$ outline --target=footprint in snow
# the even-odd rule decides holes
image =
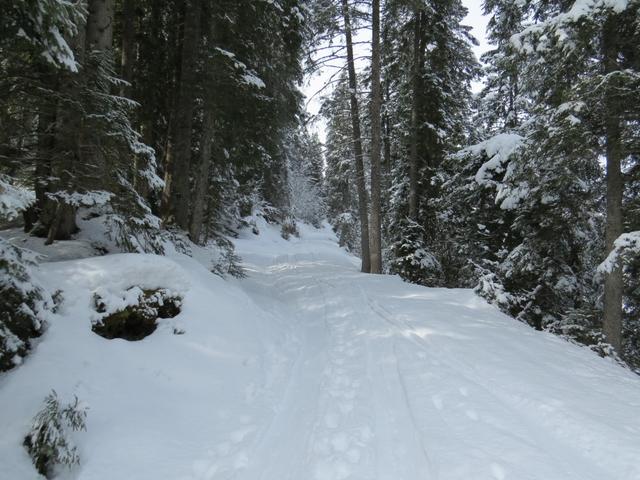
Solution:
[[[345,463],[340,460],[332,462],[328,461],[317,464],[314,470],[314,476],[315,480],[343,480],[349,477],[352,473],[350,467]]]
[[[459,392],[462,396],[467,397],[469,395],[468,390],[466,387],[460,387],[459,390]]]
[[[466,416],[472,420],[477,421],[479,417],[478,418],[478,414],[473,410],[468,410],[464,413],[466,413]]]
[[[503,467],[497,463],[492,463],[491,465],[491,469],[493,476],[496,480],[505,480],[506,476],[506,473]]]
[[[249,457],[247,453],[243,451],[242,451],[237,454],[236,455],[233,462],[233,465],[235,469],[241,469],[246,468],[249,464]]]
[[[333,429],[338,427],[339,421],[339,415],[335,413],[327,413],[324,418],[325,427]]]
[[[341,413],[345,414],[345,415],[353,411],[354,405],[353,407],[353,403],[349,402],[344,402],[339,405],[339,410],[340,408]]]
[[[348,391],[344,391],[342,396],[346,399],[349,400],[351,400],[355,398],[356,394],[355,390],[346,390]]]
[[[237,430],[231,433],[230,440],[235,444],[237,444],[243,441],[246,436],[254,431],[255,431],[255,427],[251,425],[248,425],[245,427]]]
[[[331,439],[331,444],[335,452],[346,452],[350,446],[350,442],[348,437],[345,432],[341,432],[333,435]]]
[[[351,448],[346,454],[347,458],[352,464],[356,464],[359,463],[361,456],[360,451],[356,448]]]
[[[218,444],[216,448],[217,453],[220,455],[225,456],[229,454],[231,449],[231,444],[228,442],[223,442],[219,444]]]
[[[443,408],[443,403],[442,398],[438,395],[433,395],[432,398],[432,402],[436,409],[438,410],[442,410]]]
[[[360,432],[360,437],[361,441],[366,443],[372,439],[374,435],[372,430],[368,425],[363,427],[362,428]]]

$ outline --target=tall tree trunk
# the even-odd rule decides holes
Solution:
[[[89,0],[88,13],[86,31],[86,42],[89,52],[96,50],[102,52],[112,49],[113,37],[114,7],[114,0]]]
[[[371,76],[371,103],[370,107],[371,125],[371,210],[370,237],[371,273],[382,274],[381,227],[381,186],[380,173],[381,167],[380,163],[381,143],[381,117],[380,113],[381,107],[380,66],[380,0],[372,0],[372,53]]]
[[[111,51],[113,39],[114,6],[115,0],[89,0],[85,34],[74,39],[76,58],[83,64],[86,56],[96,52],[100,54]],[[84,142],[82,138],[82,128],[78,123],[77,113],[70,113],[63,111],[58,114],[59,122],[57,133],[57,146],[62,146],[63,155],[58,166],[59,173],[58,177],[62,179],[62,187],[73,192],[77,187],[74,173],[84,159]],[[49,229],[46,243],[49,244],[56,240],[68,239],[77,229],[75,218],[76,214],[76,207],[67,203],[64,199],[58,198],[55,214]],[[61,89],[72,97],[74,90],[78,88],[74,81],[75,77],[68,73],[63,78]]]
[[[67,103],[63,101],[57,106],[54,142],[55,153],[48,168],[55,179],[49,186],[49,191],[54,194],[58,192],[71,192],[75,190],[75,174],[81,161],[81,120],[77,112],[70,111]],[[91,32],[93,42],[100,41],[100,25],[106,30],[102,31],[111,39],[112,35],[113,0],[101,0],[101,5],[95,5],[98,0],[92,0],[85,3],[88,13],[85,24],[80,26],[76,37],[68,39],[76,60],[81,65],[85,64],[86,51],[90,43],[88,37]],[[54,240],[67,240],[77,231],[75,207],[66,203],[64,199],[59,196],[57,200],[46,200],[41,213],[41,222],[46,229],[47,244],[51,244]],[[82,80],[83,73],[74,73],[65,70],[59,77],[60,98],[73,99],[77,97],[78,82]],[[100,21],[95,15],[105,18],[110,10],[111,14],[109,21]]]
[[[195,243],[199,243],[202,230],[207,192],[210,176],[213,139],[214,119],[213,110],[210,105],[205,104],[205,108],[200,145],[200,155],[193,198],[192,214],[189,231],[191,240]]]
[[[391,130],[390,119],[388,113],[385,113],[383,117],[384,132],[383,143],[383,157],[384,173],[383,177],[387,180],[384,183],[384,190],[389,191],[391,187]],[[385,98],[385,103],[388,102],[388,97]],[[388,205],[388,196],[385,204]]]
[[[422,37],[422,12],[416,11],[414,15],[413,61],[412,82],[412,89],[413,93],[411,115],[411,129],[409,171],[409,218],[414,221],[417,221],[418,215],[418,179],[419,171],[418,152],[419,132],[420,128],[419,121],[420,108],[422,64],[423,60],[421,35]]]
[[[390,95],[390,81],[386,77],[383,86],[383,96],[382,105],[384,109],[382,116],[383,134],[383,171],[382,176],[383,180],[382,191],[387,193],[383,199],[383,205],[387,206],[390,200],[389,195],[392,186],[391,163],[391,121],[389,113]],[[389,38],[389,33],[388,22],[385,21],[382,34],[382,44],[387,45],[390,43]],[[381,49],[382,61],[383,64],[389,64],[391,60],[389,57],[389,48]],[[383,19],[387,19],[388,15],[383,15]]]
[[[348,0],[342,0],[342,12],[344,21],[346,42],[350,96],[350,109],[352,124],[353,147],[355,156],[356,178],[358,197],[359,211],[359,215],[361,226],[361,250],[362,262],[361,271],[367,273],[371,271],[370,260],[369,235],[368,210],[367,204],[368,202],[365,180],[360,121],[357,93],[357,85],[350,18]]]
[[[201,0],[186,0],[186,6],[181,61],[181,71],[178,89],[178,95],[173,114],[169,144],[167,148],[165,172],[165,188],[163,192],[162,204],[163,218],[165,222],[172,223],[185,230],[189,229],[189,210],[191,143],[192,125],[197,77],[197,60],[201,34],[200,29],[202,5]]]
[[[130,84],[128,85],[122,85],[120,95],[131,99],[131,83],[133,79],[133,67],[135,59],[136,46],[135,33],[136,35],[135,14],[135,0],[123,0],[123,9],[122,13],[123,19],[123,23],[121,57],[121,78]]]
[[[53,221],[53,205],[46,195],[50,190],[50,185],[52,174],[52,157],[54,152],[55,144],[56,107],[54,102],[47,102],[39,108],[37,130],[37,155],[35,160],[34,181],[34,189],[36,200],[34,207],[30,213],[29,227],[25,221],[26,231],[38,236],[45,237],[48,233],[48,227]],[[54,90],[57,82],[52,77],[50,80]],[[38,219],[40,224],[34,224]]]
[[[615,80],[610,79],[606,89],[605,98],[606,169],[607,201],[606,231],[605,235],[606,249],[605,254],[609,253],[613,248],[615,240],[623,233],[623,216],[622,212],[623,180],[621,171],[622,147],[619,100],[616,96],[616,87],[612,84]],[[606,339],[613,347],[617,353],[621,353],[622,339],[622,299],[623,283],[622,268],[618,266],[606,275],[604,290],[604,320],[603,329]],[[605,75],[609,74],[618,70],[618,39],[616,17],[612,15],[605,22],[603,33],[603,46]]]

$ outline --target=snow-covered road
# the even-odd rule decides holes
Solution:
[[[38,479],[21,444],[30,419],[52,387],[66,400],[76,395],[90,406],[86,432],[73,433],[82,462],[72,470],[61,469],[59,479],[76,480],[510,480],[640,480],[640,378],[611,362],[551,335],[535,331],[503,315],[467,290],[430,289],[404,283],[398,277],[365,275],[358,272],[358,260],[339,249],[331,231],[302,227],[302,238],[284,241],[275,229],[262,223],[260,237],[247,230],[236,243],[249,277],[224,281],[208,273],[206,256],[119,255],[51,263],[43,267],[43,282],[65,291],[58,317],[24,365],[0,378],[0,479]],[[184,309],[177,318],[162,322],[156,332],[139,342],[102,339],[91,332],[92,298],[96,291],[120,294],[133,284],[148,288],[167,287],[184,295]]]
[[[234,473],[236,479],[293,480],[305,479],[328,480],[354,479],[406,480],[431,479],[536,479],[541,480],[640,479],[640,383],[636,377],[586,351],[547,334],[538,333],[502,315],[466,290],[427,289],[402,283],[397,277],[360,275],[355,261],[335,249],[335,242],[307,230],[306,240],[293,244],[286,255],[252,250],[252,244],[239,242],[240,253],[251,262],[251,278],[242,284],[249,295],[262,300],[265,309],[280,305],[282,317],[290,317],[299,352],[273,418],[248,452],[247,468]]]

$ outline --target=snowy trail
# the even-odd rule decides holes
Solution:
[[[249,277],[225,281],[208,272],[206,251],[195,256],[119,255],[51,263],[43,267],[43,282],[64,290],[65,301],[57,318],[24,365],[0,379],[0,479],[37,480],[21,442],[27,425],[52,387],[66,400],[76,395],[89,405],[87,431],[74,434],[81,458],[80,467],[60,471],[60,480],[310,480],[640,480],[640,378],[609,361],[551,335],[535,331],[503,315],[467,290],[430,289],[404,283],[397,277],[359,274],[358,260],[339,249],[332,231],[301,226],[302,238],[284,241],[277,230],[262,222],[260,237],[246,231],[235,241]],[[140,342],[103,339],[90,332],[93,296],[97,290],[120,294],[133,284],[149,288],[168,287],[184,295],[184,311],[176,318],[161,322],[157,331]]]
[[[640,468],[632,459],[640,453],[640,392],[637,378],[586,351],[548,335],[536,333],[503,316],[468,292],[426,289],[401,283],[397,278],[358,274],[351,259],[337,255],[322,239],[293,244],[289,255],[276,254],[269,260],[239,245],[242,256],[253,260],[251,279],[243,285],[249,296],[257,284],[263,290],[273,289],[269,298],[277,298],[299,318],[295,322],[297,335],[305,339],[301,344],[303,365],[292,374],[293,388],[280,400],[277,435],[269,434],[261,441],[266,450],[247,469],[230,478],[267,480],[313,478],[317,480],[365,479],[396,480],[439,479],[566,479],[640,478]],[[611,392],[602,391],[599,378],[616,378]],[[615,415],[601,410],[615,404],[628,415]],[[624,476],[611,470],[613,462]]]

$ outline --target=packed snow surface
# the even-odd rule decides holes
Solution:
[[[21,443],[44,397],[54,388],[63,402],[77,396],[89,407],[86,432],[73,433],[82,462],[72,470],[61,469],[59,479],[92,480],[134,479],[139,480],[367,480],[640,480],[640,378],[619,366],[549,334],[536,332],[505,316],[467,290],[430,289],[404,283],[397,277],[360,274],[357,260],[340,249],[330,230],[301,227],[301,239],[283,240],[275,229],[259,222],[260,237],[246,231],[235,244],[246,262],[247,279],[225,281],[211,274],[205,266],[186,256],[116,255],[43,264],[41,281],[64,292],[65,300],[52,325],[22,366],[0,377],[0,478],[15,480],[38,478]],[[165,287],[183,296],[183,311],[174,319],[162,320],[156,332],[139,342],[103,339],[91,332],[92,298],[95,291],[108,292],[115,298],[134,284],[143,288]]]

